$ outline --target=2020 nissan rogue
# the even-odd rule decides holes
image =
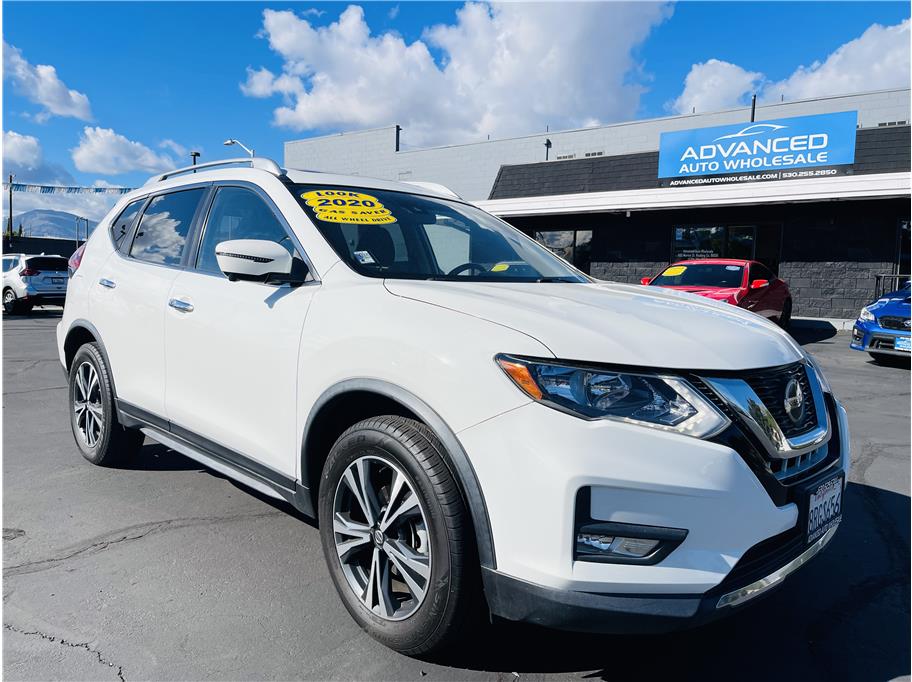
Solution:
[[[199,165],[159,175],[118,202],[77,256],[58,336],[60,360],[68,374],[71,425],[77,445],[89,462],[108,466],[134,456],[147,436],[318,520],[327,566],[343,603],[356,621],[382,643],[409,654],[427,654],[451,641],[469,612],[481,605],[500,617],[579,631],[659,631],[699,623],[734,611],[774,586],[822,549],[837,530],[850,455],[846,414],[814,361],[781,328],[747,311],[682,292],[592,280],[517,230],[441,187],[282,169],[266,158]]]

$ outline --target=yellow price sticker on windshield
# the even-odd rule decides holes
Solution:
[[[508,263],[501,262],[501,263],[496,264],[491,268],[491,272],[501,272],[506,271],[509,267]]]
[[[687,270],[686,266],[672,266],[665,270],[661,275],[670,277],[677,276],[682,274]]]
[[[321,221],[363,225],[376,225],[393,223],[398,221],[391,213],[375,196],[353,191],[337,189],[307,191],[299,196],[305,200],[306,205],[312,209],[316,218]]]

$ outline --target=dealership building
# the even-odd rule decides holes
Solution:
[[[757,106],[753,122],[750,108],[677,116],[507,139],[420,149],[406,148],[399,142],[407,133],[399,125],[286,142],[285,166],[405,181],[435,181],[515,225],[596,278],[635,283],[675,260],[697,257],[745,258],[764,262],[791,285],[795,316],[851,318],[873,297],[878,286],[889,289],[910,270],[910,89],[898,89]]]

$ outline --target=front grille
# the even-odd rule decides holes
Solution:
[[[782,482],[805,473],[813,469],[819,464],[825,460],[828,454],[828,443],[822,446],[809,452],[788,458],[782,459],[769,459],[770,469],[775,477]]]
[[[889,350],[894,350],[894,338],[892,337],[874,336],[870,342],[869,347],[870,349]]]
[[[879,326],[886,329],[901,330],[907,331],[910,330],[910,318],[897,316],[882,316],[878,318]]]
[[[782,368],[752,372],[743,378],[757,395],[775,420],[786,438],[793,438],[809,432],[817,426],[818,420],[815,406],[805,367],[801,362]],[[793,378],[798,380],[804,397],[804,413],[801,419],[796,422],[787,415],[784,402],[785,398],[786,386]]]

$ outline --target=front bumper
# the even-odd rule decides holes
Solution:
[[[911,332],[881,327],[878,323],[857,320],[853,328],[852,337],[849,348],[865,352],[906,357],[910,357],[910,351],[896,349],[897,339],[909,339]]]
[[[804,553],[804,516],[794,491],[774,500],[744,456],[728,445],[615,422],[582,421],[534,402],[461,432],[459,436],[475,467],[488,506],[497,562],[496,570],[485,570],[485,589],[493,613],[509,619],[529,621],[566,629],[609,631],[660,631],[696,624],[734,611],[741,606],[717,608],[719,597],[775,573]],[[586,562],[575,558],[575,502],[579,489],[591,489],[589,517],[601,521],[687,529],[686,539],[655,566]],[[845,410],[833,402],[834,431],[831,444],[839,449],[837,459],[801,483],[806,486],[841,472],[848,476],[849,446]]]
[[[483,570],[484,589],[492,612],[508,620],[521,621],[557,629],[584,632],[637,634],[669,632],[699,626],[735,612],[782,585],[786,578],[820,553],[837,531],[833,528],[817,541],[789,560],[756,579],[744,577],[723,583],[704,594],[650,594],[644,595],[588,593],[548,588],[519,580],[490,569]],[[729,605],[723,603],[726,599],[739,600]]]

